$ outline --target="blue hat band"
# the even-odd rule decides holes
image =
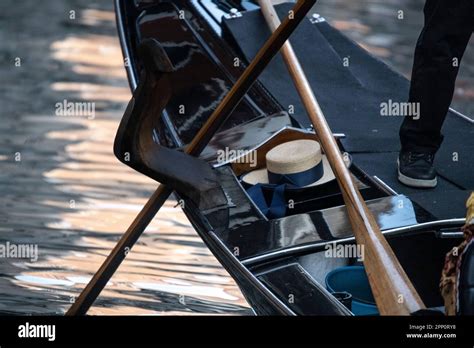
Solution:
[[[302,187],[310,185],[316,182],[322,178],[324,174],[323,160],[319,164],[305,171],[291,174],[279,174],[268,171],[268,175],[269,183],[275,185],[290,184],[295,186]]]

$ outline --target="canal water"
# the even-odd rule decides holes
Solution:
[[[0,314],[64,314],[157,186],[155,182],[130,170],[116,160],[112,153],[114,135],[130,95],[115,29],[112,1],[50,0],[42,2],[2,0],[0,4],[0,222],[0,246],[36,246],[38,253],[35,258],[0,257]],[[174,201],[169,200],[129,255],[91,310],[90,314],[116,315],[169,314],[229,314],[246,315],[252,313],[235,283],[204,245]],[[374,54],[383,59],[403,74],[409,76],[413,49],[422,21],[421,13],[423,0],[321,0],[315,10]],[[462,112],[473,114],[474,51],[470,48],[460,74],[454,105]],[[59,105],[75,105],[79,102],[94,108],[94,112],[73,117],[62,111]],[[406,15],[401,23],[397,17],[399,9]]]

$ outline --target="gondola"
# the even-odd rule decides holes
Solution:
[[[341,192],[335,181],[315,187],[293,188],[284,191],[285,208],[281,216],[272,216],[266,213],[249,192],[249,184],[243,179],[246,174],[264,166],[269,152],[279,145],[298,140],[319,141],[280,56],[273,60],[196,159],[181,152],[194,138],[271,34],[256,2],[229,0],[223,1],[201,0],[180,1],[116,0],[117,24],[130,84],[134,97],[125,114],[116,139],[115,154],[124,163],[164,184],[172,190],[192,225],[210,250],[235,280],[254,312],[259,315],[359,315],[343,300],[346,293],[328,290],[328,276],[340,269],[360,270],[361,261],[356,256],[328,257],[328,250],[354,250],[355,240]],[[465,204],[474,185],[474,161],[453,161],[453,152],[460,158],[469,158],[473,152],[474,125],[470,118],[451,109],[445,128],[446,140],[438,160],[441,169],[438,188],[429,190],[411,189],[398,183],[395,171],[400,117],[380,117],[381,101],[403,101],[407,97],[408,81],[330,25],[318,14],[312,13],[297,28],[291,39],[342,153],[347,154],[347,165],[357,186],[399,261],[427,308],[441,313],[443,304],[439,284],[446,253],[462,242],[466,211]],[[152,171],[138,163],[133,153],[152,148],[154,153],[147,161],[156,168]],[[294,3],[284,3],[275,7],[282,19],[292,10]],[[461,301],[461,314],[472,311],[472,296]],[[466,261],[461,272],[467,285],[472,262]],[[261,192],[266,201],[271,200],[272,190],[264,185]],[[146,132],[145,140],[135,143],[136,132]],[[247,158],[252,153],[257,164]]]

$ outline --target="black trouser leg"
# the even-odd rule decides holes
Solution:
[[[425,24],[416,46],[409,101],[420,104],[420,116],[418,120],[411,117],[405,118],[400,130],[400,135],[402,151],[425,152],[436,153],[442,143],[443,137],[441,129],[451,103],[454,92],[456,78],[458,73],[460,63],[474,28],[474,0],[427,0],[424,8]]]

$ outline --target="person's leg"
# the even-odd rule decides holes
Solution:
[[[460,62],[467,46],[474,27],[474,0],[427,0],[424,11],[425,17],[425,24],[417,43],[410,90],[409,101],[420,105],[420,115],[416,119],[406,116],[400,129],[401,155],[399,160],[403,162],[399,172],[399,179],[407,185],[421,187],[432,187],[436,185],[436,172],[433,167],[433,159],[443,140],[441,130],[452,100]]]
[[[441,133],[441,129],[452,100],[460,62],[468,43],[474,27],[474,0],[427,0],[425,7],[425,24],[416,46],[409,101],[420,104],[420,117],[417,121],[411,117],[406,117],[400,130],[400,135],[402,151],[425,152],[436,153],[442,143],[443,137]]]

